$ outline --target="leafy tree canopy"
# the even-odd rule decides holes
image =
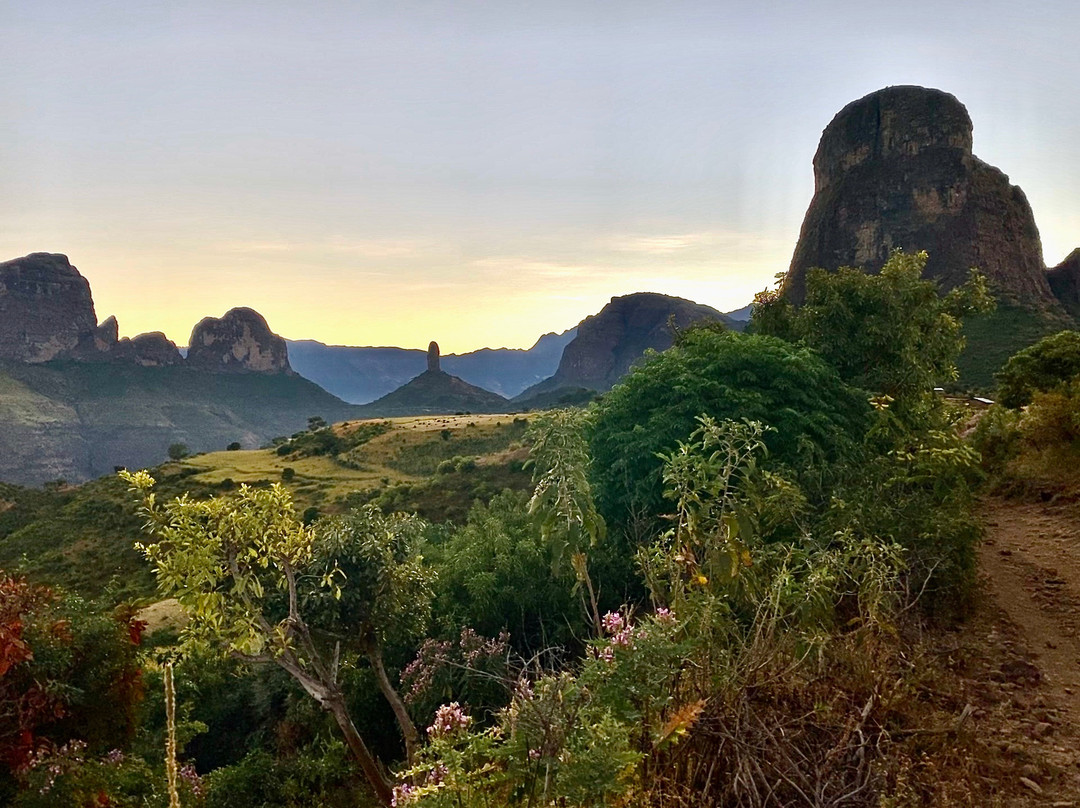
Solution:
[[[1029,404],[1036,392],[1050,391],[1063,386],[1080,375],[1080,331],[1063,331],[1047,337],[1013,355],[996,375],[999,385],[999,395],[1002,405],[1011,408],[1018,408]]]
[[[967,284],[941,296],[935,281],[921,278],[928,258],[926,252],[908,253],[896,249],[877,275],[853,267],[842,267],[835,272],[815,268],[808,273],[804,306],[792,307],[779,290],[761,293],[756,299],[752,323],[753,331],[802,342],[818,351],[852,385],[892,397],[901,412],[914,406],[936,386],[957,379],[956,361],[964,345],[960,321],[965,314],[989,311],[993,304],[982,275],[973,269]]]
[[[773,428],[764,437],[773,462],[797,465],[805,469],[843,453],[864,432],[870,408],[864,396],[843,383],[835,370],[813,351],[771,336],[749,335],[700,328],[684,331],[670,350],[649,357],[594,405],[590,438],[598,509],[611,524],[640,524],[642,537],[654,531],[656,518],[668,509],[663,500],[662,461],[658,454],[670,452],[697,427],[699,414],[721,419],[751,419]]]

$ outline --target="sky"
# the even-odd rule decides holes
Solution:
[[[255,307],[282,336],[336,344],[423,347],[436,338],[446,354],[487,346],[528,347],[543,333],[569,328],[617,295],[654,290],[729,310],[741,307],[787,268],[813,188],[812,159],[822,129],[845,104],[886,85],[917,84],[951,91],[974,118],[974,154],[1001,169],[1026,192],[1041,232],[1046,262],[1054,266],[1080,243],[1080,3],[1071,0],[1016,2],[785,0],[686,2],[567,2],[183,0],[144,2],[0,0],[0,260],[40,251],[66,253],[92,285],[99,320],[115,314],[122,336],[157,330],[184,346],[195,322],[237,306]]]

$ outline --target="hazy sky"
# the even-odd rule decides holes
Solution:
[[[741,306],[787,267],[812,189],[811,160],[822,129],[844,104],[888,84],[921,84],[951,91],[968,107],[975,124],[975,154],[1006,172],[1029,196],[1051,266],[1080,242],[1080,2],[768,2],[544,2],[320,2],[0,0],[0,259],[38,251],[65,252],[92,284],[99,319],[116,314],[122,335],[157,329],[184,345],[195,321],[238,305],[254,306],[283,336],[342,344],[423,346],[437,338],[445,353],[499,345],[527,347],[543,332],[568,328],[618,294],[650,290],[679,295],[726,310]]]

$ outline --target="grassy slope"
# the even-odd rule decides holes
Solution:
[[[530,478],[521,469],[524,420],[502,415],[394,418],[388,431],[350,450],[344,458],[348,466],[326,456],[281,456],[273,449],[213,452],[155,468],[161,496],[172,497],[186,491],[197,497],[226,494],[239,483],[264,484],[280,481],[283,468],[293,468],[295,476],[288,484],[300,512],[316,507],[321,515],[340,512],[353,505],[373,500],[386,508],[416,511],[432,521],[461,520],[474,500],[486,499],[505,487],[526,488]],[[133,500],[122,481],[112,474],[76,487],[22,488],[0,482],[0,569],[20,570],[36,581],[59,584],[89,596],[105,595],[109,600],[151,598],[154,591],[149,568],[132,546],[143,538]],[[460,470],[436,474],[440,462],[460,456],[478,457],[473,464],[463,464]],[[336,426],[339,432],[358,428],[360,421]]]
[[[1074,328],[1075,324],[1062,318],[1038,313],[1007,304],[1000,304],[995,312],[970,318],[964,323],[964,334],[967,340],[967,345],[958,362],[960,374],[956,387],[980,392],[991,392],[997,387],[993,376],[1010,356],[1045,336],[1067,328]]]

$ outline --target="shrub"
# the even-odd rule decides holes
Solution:
[[[235,441],[227,444],[227,451],[237,451],[241,449],[241,443]]]
[[[863,395],[844,384],[835,371],[814,352],[773,337],[694,329],[682,333],[677,344],[666,352],[648,357],[594,406],[590,439],[597,504],[608,523],[627,525],[633,520],[643,521],[649,533],[664,509],[659,453],[672,451],[695,427],[699,414],[719,419],[752,419],[772,427],[764,439],[774,462],[808,469],[844,454],[866,429],[870,408]]]
[[[1063,331],[1047,337],[1013,355],[996,375],[999,385],[999,400],[1005,407],[1016,408],[1029,404],[1036,392],[1054,390],[1080,375],[1080,331]]]
[[[1019,431],[1022,437],[1036,449],[1058,448],[1065,449],[1080,445],[1080,379],[1076,379],[1068,384],[1050,391],[1036,391],[1019,423]]]
[[[284,467],[281,472],[281,480],[284,482],[291,482],[295,477],[295,470],[291,467]]]
[[[522,492],[503,491],[485,505],[477,502],[469,512],[466,524],[444,541],[424,552],[436,571],[436,614],[440,615],[443,631],[453,633],[468,625],[483,634],[494,636],[507,629],[516,648],[526,653],[542,649],[552,643],[565,642],[584,630],[572,586],[572,576],[564,572],[555,577],[551,572],[556,561],[551,545],[543,539],[538,522],[528,514],[528,496]]]
[[[780,291],[762,293],[756,297],[752,324],[755,331],[801,341],[818,351],[849,384],[893,397],[901,414],[918,405],[933,387],[957,378],[956,361],[964,345],[960,319],[965,315],[988,311],[994,306],[983,277],[973,269],[968,283],[941,296],[935,281],[921,278],[928,257],[925,252],[909,254],[895,249],[878,274],[870,274],[859,268],[843,267],[832,273],[818,267],[807,274],[805,305],[794,309]]]

